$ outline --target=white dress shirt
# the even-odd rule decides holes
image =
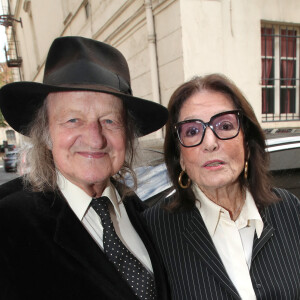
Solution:
[[[246,199],[239,216],[236,221],[231,220],[229,212],[225,209],[208,199],[202,191],[194,184],[194,189],[196,197],[199,201],[195,201],[198,208],[219,255],[230,278],[240,295],[242,299],[249,300],[257,299],[252,284],[249,271],[250,270],[253,244],[255,230],[259,239],[263,229],[263,222],[250,192],[246,190]]]
[[[104,189],[102,196],[107,196],[110,200],[109,208],[111,216],[116,232],[124,244],[139,260],[146,268],[148,271],[153,272],[151,261],[148,252],[139,236],[132,225],[130,221],[123,203],[122,202],[120,196],[112,184],[109,182],[108,186]],[[66,179],[62,174],[58,173],[58,185],[61,191],[71,208],[98,245],[103,251],[103,229],[100,217],[90,205],[92,198],[87,194],[83,190]]]

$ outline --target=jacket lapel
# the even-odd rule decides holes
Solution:
[[[260,237],[259,239],[255,233],[254,243],[253,241],[252,262],[256,256],[262,248],[269,240],[273,235],[275,230],[272,225],[268,223],[266,216],[265,211],[263,211],[261,212],[260,213],[264,224],[264,228]]]
[[[217,252],[212,240],[201,216],[196,206],[191,213],[191,217],[188,223],[183,232],[183,235],[186,241],[190,246],[190,247],[199,257],[201,261],[226,290],[228,290],[235,299],[241,299],[236,289],[231,281]]]
[[[118,294],[119,299],[136,299],[130,288],[122,278],[120,274],[108,260],[106,256],[93,239],[78,219],[65,200],[60,196],[55,199],[55,204],[56,208],[52,208],[57,211],[57,214],[54,234],[53,237],[54,241],[78,262],[94,281],[95,286],[98,286],[100,290],[111,290],[111,294]]]
[[[53,237],[55,242],[76,259],[80,263],[88,268],[92,269],[97,268],[98,264],[98,259],[95,259],[95,257],[104,256],[103,252],[98,248],[98,250],[96,244],[91,237],[73,212],[68,205],[66,201],[62,200],[61,210],[60,210],[57,218],[56,229]]]

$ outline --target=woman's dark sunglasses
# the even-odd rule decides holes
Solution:
[[[208,127],[212,130],[216,137],[222,140],[226,140],[234,138],[239,134],[242,114],[240,110],[231,110],[233,111],[228,111],[217,114],[211,117],[210,121],[206,123],[199,119],[194,119],[182,121],[177,123],[174,127],[181,145],[185,147],[193,147],[197,146],[201,144],[204,138],[206,129]]]

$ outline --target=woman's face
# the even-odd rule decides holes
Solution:
[[[203,192],[211,193],[223,188],[227,189],[234,185],[238,185],[238,178],[244,167],[245,159],[244,138],[241,130],[235,138],[227,140],[221,140],[216,137],[210,128],[206,128],[205,135],[201,144],[191,148],[187,148],[180,145],[181,153],[180,161],[182,169],[186,171],[191,180],[196,183]],[[211,117],[219,113],[236,109],[231,99],[227,96],[219,92],[209,91],[205,90],[197,93],[188,98],[183,105],[180,111],[178,122],[191,119],[199,119],[205,122],[209,122]]]

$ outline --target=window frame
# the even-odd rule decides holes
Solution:
[[[262,122],[283,121],[291,121],[300,120],[300,109],[299,105],[300,101],[300,67],[299,63],[300,57],[300,26],[290,25],[286,24],[262,23],[261,26],[261,60],[262,68],[261,72],[262,110]],[[294,113],[290,107],[290,112],[282,111],[282,91],[290,89],[295,89]],[[288,65],[291,60],[295,61],[295,72],[293,77],[283,80],[282,76],[283,72],[288,73]],[[295,56],[291,57],[288,55],[290,36],[295,39]],[[282,56],[282,44],[285,36],[287,36],[286,42],[287,48],[286,52],[287,56]],[[289,32],[294,31],[296,35],[285,35],[282,30]],[[272,60],[271,70],[268,63]],[[288,84],[288,80],[292,82],[293,84]],[[283,71],[283,66],[287,69]]]

